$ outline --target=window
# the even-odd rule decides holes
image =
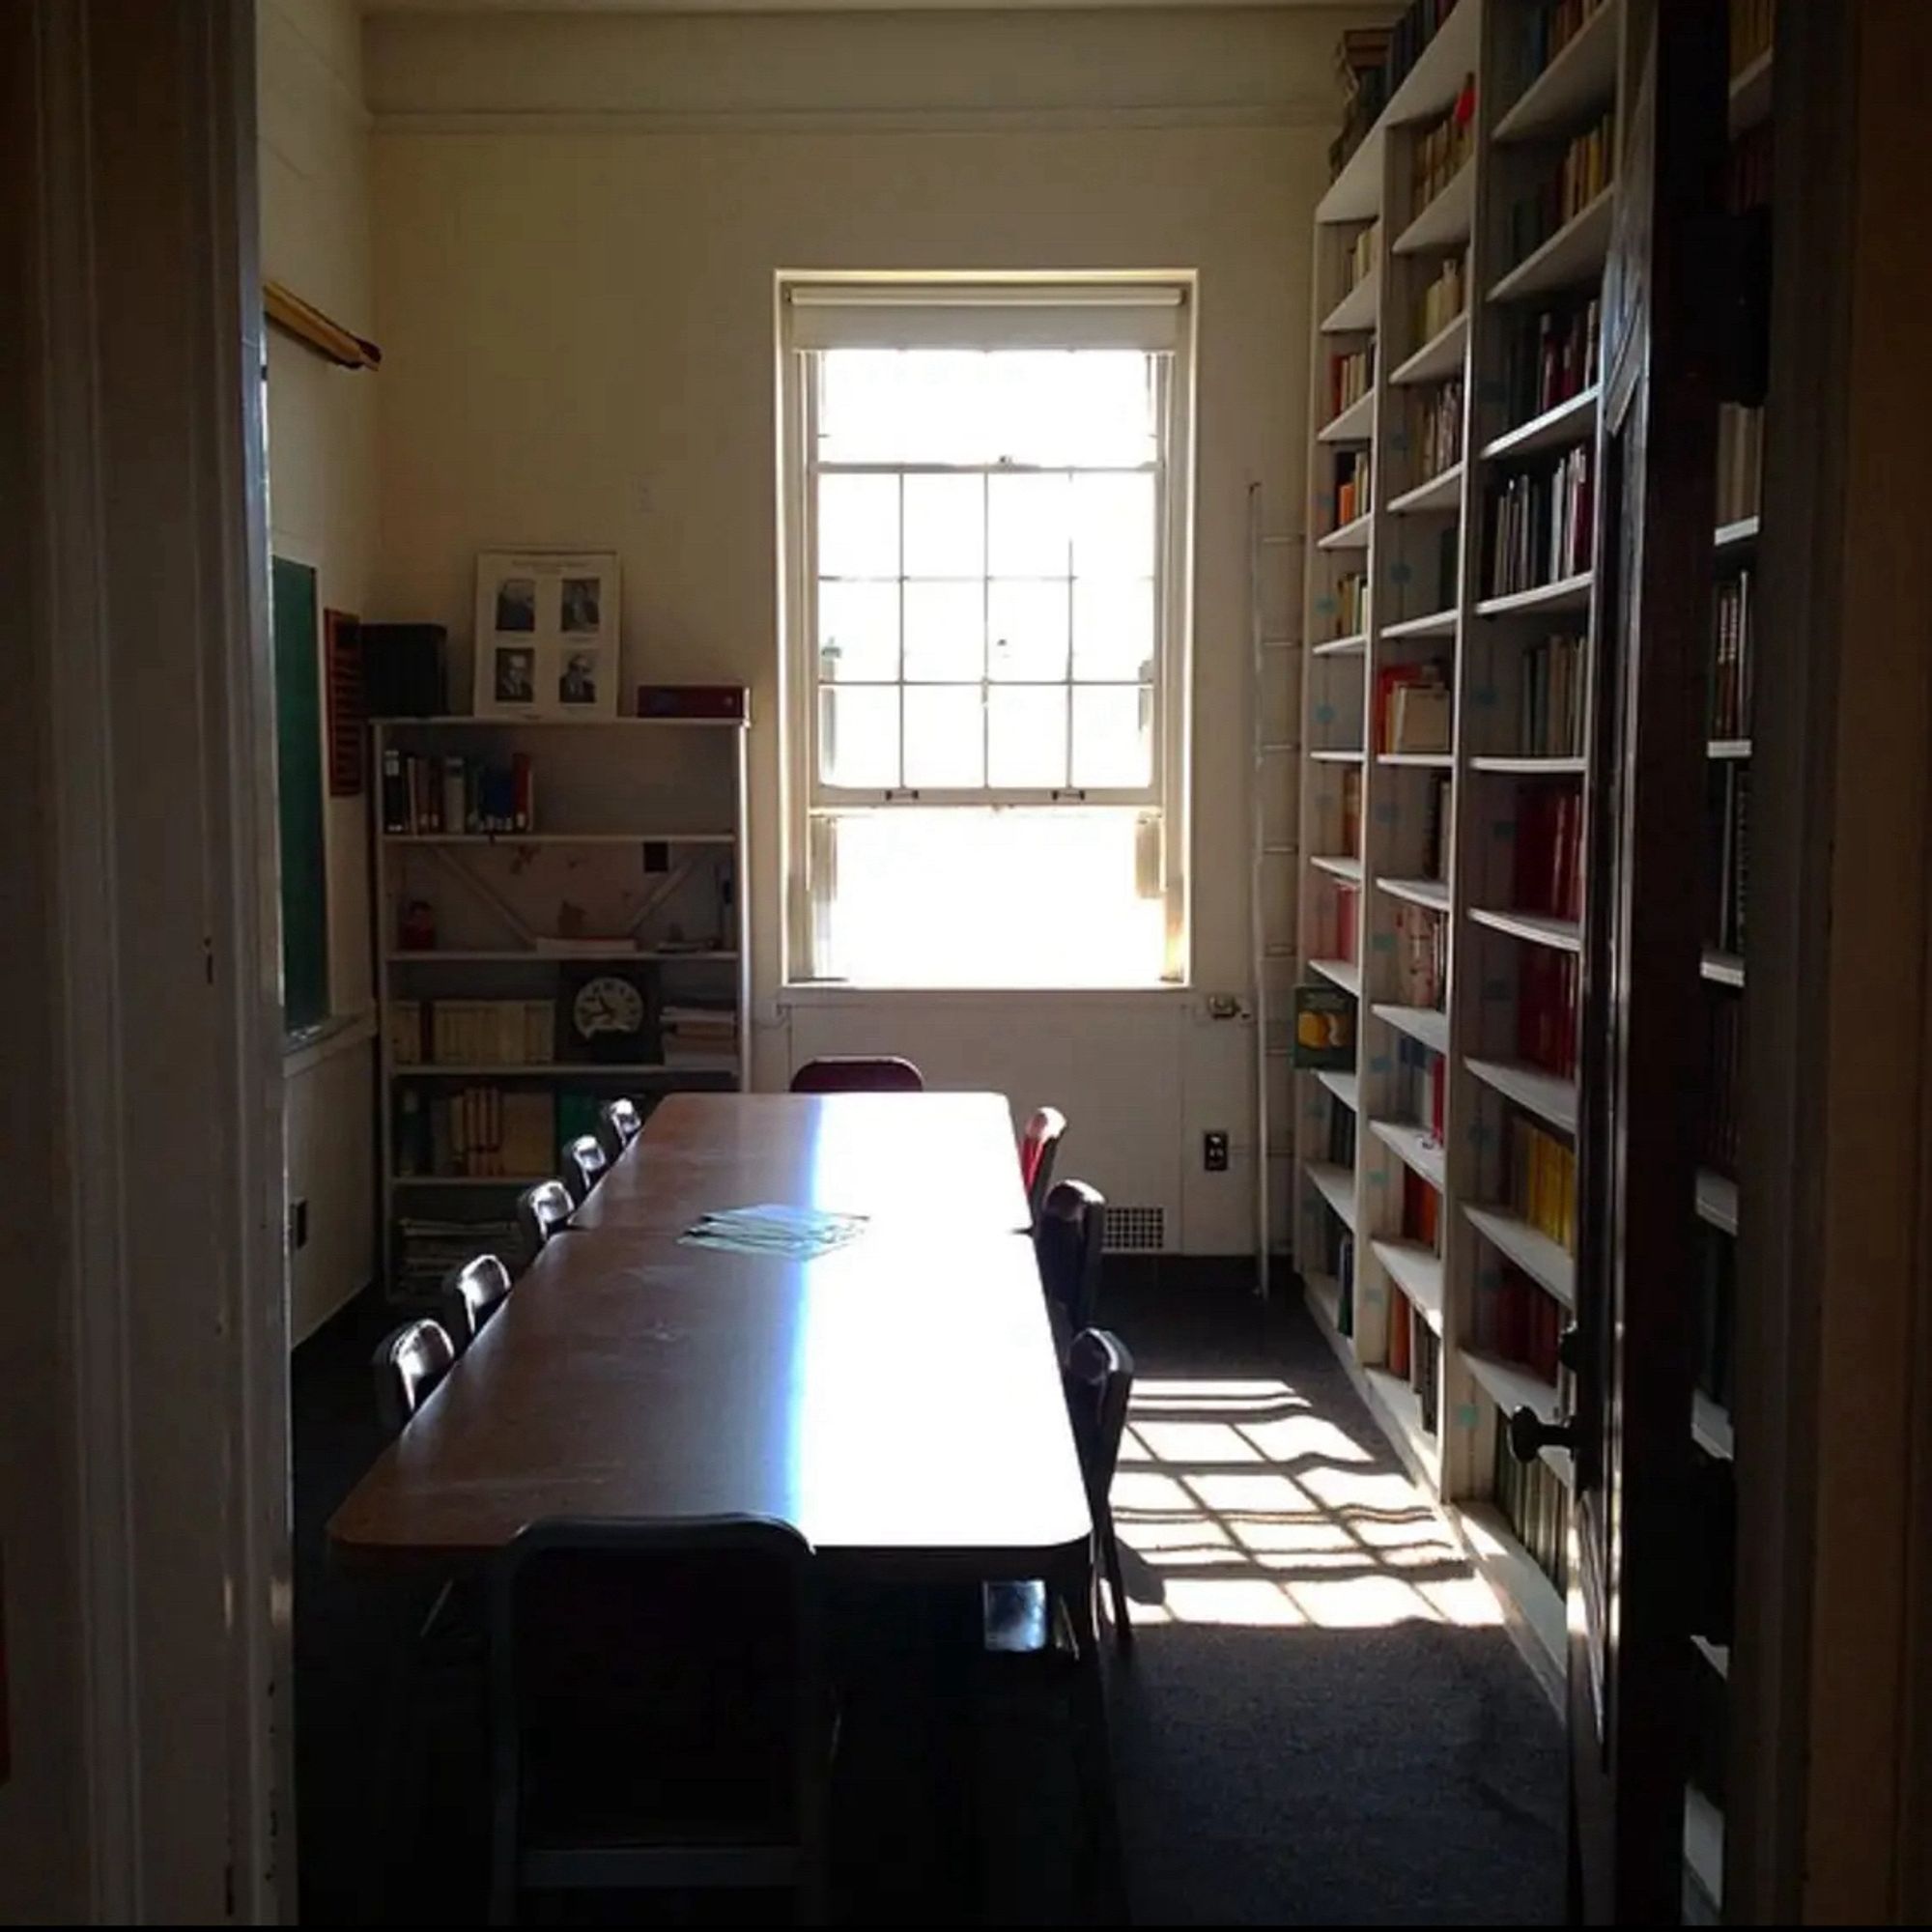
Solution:
[[[1181,285],[1117,281],[1061,287],[815,282],[783,285],[786,582],[786,762],[790,806],[790,978],[895,986],[1144,985],[1184,980],[1185,647],[1190,291]]]

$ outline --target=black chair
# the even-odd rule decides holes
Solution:
[[[832,1737],[816,1571],[809,1545],[790,1527],[765,1520],[730,1518],[670,1521],[535,1523],[497,1559],[491,1582],[493,1852],[492,1922],[514,1922],[526,1892],[791,1890],[803,1923],[822,1920],[824,1828]]]
[[[456,1359],[456,1350],[447,1331],[435,1320],[417,1320],[404,1324],[386,1335],[376,1350],[372,1363],[377,1409],[384,1429],[393,1434],[400,1433],[439,1386]]]
[[[484,1254],[447,1272],[441,1290],[444,1327],[460,1348],[468,1348],[511,1292],[511,1274],[502,1261],[495,1255]]]
[[[1037,1263],[1063,1361],[1071,1339],[1093,1324],[1095,1316],[1104,1245],[1105,1199],[1097,1190],[1083,1181],[1071,1179],[1057,1183],[1045,1195],[1034,1233]]]
[[[574,1139],[565,1149],[563,1155],[563,1178],[574,1204],[581,1206],[608,1169],[609,1161],[603,1147],[596,1135],[586,1134]]]
[[[541,1251],[554,1234],[567,1226],[575,1205],[569,1192],[561,1180],[549,1179],[531,1185],[518,1199],[515,1211],[517,1223],[531,1257]]]
[[[1067,1122],[1064,1114],[1052,1107],[1040,1107],[1031,1115],[1022,1136],[1020,1153],[1022,1179],[1026,1188],[1031,1221],[1037,1227],[1052,1181],[1052,1175],[1060,1143],[1065,1133]]]
[[[642,1116],[635,1101],[628,1097],[619,1097],[604,1103],[599,1110],[598,1138],[609,1162],[614,1162],[638,1136],[642,1126]]]
[[[824,1056],[809,1060],[794,1072],[789,1086],[793,1094],[833,1094],[869,1092],[916,1093],[924,1091],[923,1077],[916,1065],[899,1056]]]
[[[1134,1359],[1119,1337],[1107,1330],[1085,1327],[1074,1336],[1062,1373],[1089,1499],[1099,1565],[1111,1596],[1116,1638],[1122,1646],[1131,1646],[1132,1633],[1110,1498],[1134,1379]]]

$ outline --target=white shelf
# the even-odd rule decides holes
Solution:
[[[1339,1164],[1310,1161],[1305,1164],[1304,1172],[1330,1209],[1350,1232],[1353,1233],[1355,1225],[1354,1185],[1352,1169]]]
[[[1747,760],[1752,754],[1752,740],[1747,739],[1710,740],[1707,747],[1708,756],[1714,760]]]
[[[1546,1661],[1540,1675],[1551,1695],[1560,1701],[1568,1658],[1567,1607],[1551,1582],[1518,1540],[1499,1510],[1486,1503],[1457,1507],[1456,1518],[1479,1573],[1523,1622]]]
[[[1480,454],[1486,460],[1516,457],[1591,440],[1594,436],[1600,392],[1596,384],[1505,432],[1485,444]]]
[[[1387,505],[1389,513],[1397,516],[1455,513],[1460,511],[1463,465],[1459,461],[1424,482],[1391,499]]]
[[[1367,640],[1366,634],[1358,633],[1350,636],[1326,640],[1312,647],[1310,655],[1321,657],[1335,657],[1365,654]]]
[[[1310,855],[1309,864],[1345,881],[1359,883],[1363,875],[1362,862],[1356,858],[1333,855]]]
[[[1527,777],[1548,776],[1583,776],[1587,763],[1582,756],[1546,756],[1480,755],[1471,758],[1470,765],[1474,771],[1500,775]]]
[[[1350,522],[1317,539],[1317,548],[1323,551],[1335,551],[1352,549],[1367,549],[1372,516],[1365,512]]]
[[[540,963],[548,965],[609,964],[614,966],[638,962],[678,963],[683,961],[713,962],[736,961],[740,955],[736,951],[639,949],[627,952],[548,952],[527,948],[498,951],[472,951],[435,949],[398,950],[384,954],[388,964],[406,966],[429,963]]]
[[[634,1075],[691,1074],[734,1074],[738,1069],[737,1055],[718,1056],[715,1063],[619,1063],[582,1062],[440,1064],[398,1064],[390,1068],[391,1079],[572,1077],[594,1079]]]
[[[1358,333],[1375,329],[1379,307],[1380,269],[1378,262],[1340,299],[1320,324],[1320,332],[1326,334]]]
[[[1323,443],[1372,440],[1375,411],[1375,392],[1373,383],[1359,398],[1343,409],[1318,432],[1318,440]]]
[[[1709,1455],[1721,1460],[1731,1460],[1734,1452],[1733,1430],[1730,1415],[1725,1408],[1700,1391],[1692,1393],[1692,1438]]]
[[[1309,968],[1343,990],[1358,997],[1360,993],[1360,968],[1353,962],[1332,958],[1311,958],[1308,962]]]
[[[1577,214],[1491,287],[1490,299],[1494,302],[1516,301],[1555,290],[1600,280],[1607,250],[1616,188],[1612,182]]]
[[[1575,953],[1581,951],[1581,925],[1577,923],[1546,915],[1498,909],[1473,908],[1468,915],[1475,923],[1526,942]]]
[[[1360,764],[1365,754],[1359,750],[1325,748],[1314,748],[1307,753],[1311,761],[1345,764]]]
[[[649,843],[691,845],[734,845],[734,833],[644,832],[535,833],[531,832],[441,834],[384,833],[384,843],[400,845],[525,847],[545,845],[565,846],[619,845],[634,846]]]
[[[1769,118],[1771,113],[1775,48],[1768,48],[1730,80],[1726,129],[1732,138]]]
[[[583,718],[543,717],[479,716],[470,714],[440,714],[425,716],[402,715],[381,717],[368,721],[386,729],[425,727],[508,730],[550,729],[585,730],[593,729],[696,728],[745,730],[750,721],[736,718],[646,718],[632,716]]]
[[[1606,1],[1589,15],[1495,125],[1493,139],[1498,143],[1521,142],[1571,129],[1597,108],[1615,99],[1618,41],[1615,7]]]
[[[1445,882],[1427,878],[1397,878],[1378,877],[1375,882],[1378,889],[1392,896],[1435,910],[1446,911],[1449,906],[1448,887]]]
[[[1446,1013],[1438,1009],[1393,1004],[1375,1004],[1370,1009],[1374,1016],[1434,1051],[1446,1053],[1448,1042],[1448,1021]]]
[[[1362,1369],[1363,1384],[1372,1408],[1379,1414],[1384,1429],[1420,1479],[1424,1488],[1433,1492],[1439,1483],[1440,1458],[1437,1439],[1422,1428],[1420,1398],[1406,1381],[1377,1366]]]
[[[1472,156],[1398,236],[1392,245],[1392,254],[1406,256],[1461,247],[1469,238],[1474,206],[1475,162]]]
[[[1477,69],[1480,38],[1480,6],[1472,4],[1453,7],[1318,204],[1315,218],[1322,225],[1370,220],[1379,213],[1383,145],[1389,128],[1432,116],[1454,103],[1466,75]]]
[[[1320,1069],[1316,1076],[1321,1085],[1343,1105],[1355,1112],[1359,1112],[1359,1079],[1356,1073],[1329,1069]]]
[[[1464,1217],[1483,1238],[1568,1308],[1576,1306],[1575,1260],[1559,1242],[1506,1208],[1469,1205],[1463,1208]]]
[[[1390,1238],[1371,1241],[1372,1251],[1395,1284],[1423,1315],[1427,1324],[1440,1337],[1443,1323],[1443,1266],[1442,1258],[1418,1243]]]
[[[1480,600],[1475,607],[1478,615],[1492,617],[1587,609],[1593,574],[1587,570],[1569,577],[1519,591]]]
[[[1445,750],[1440,752],[1408,752],[1378,753],[1378,762],[1385,766],[1447,770],[1453,768],[1453,753]]]
[[[1703,952],[1701,962],[1701,976],[1707,981],[1741,990],[1745,980],[1745,961],[1741,955],[1707,947]]]
[[[1369,1122],[1371,1132],[1396,1154],[1399,1159],[1439,1192],[1444,1186],[1444,1150],[1440,1141],[1433,1138],[1422,1128],[1409,1122],[1383,1120]]]
[[[1500,1094],[1572,1136],[1577,1128],[1578,1098],[1577,1083],[1523,1063],[1472,1058],[1464,1061],[1469,1073]]]
[[[1468,313],[1466,307],[1399,365],[1387,379],[1393,388],[1444,380],[1459,374],[1463,368],[1468,332]]]
[[[1715,548],[1720,555],[1754,546],[1760,534],[1761,526],[1761,516],[1753,515],[1718,526],[1715,533]]]
[[[1739,1226],[1739,1193],[1737,1183],[1709,1169],[1698,1169],[1694,1183],[1694,1206],[1697,1216],[1721,1232],[1736,1236]]]
[[[1541,1378],[1529,1367],[1475,1350],[1460,1350],[1464,1367],[1506,1418],[1520,1407],[1528,1407],[1546,1420],[1553,1417],[1560,1398],[1556,1387]],[[1541,1449],[1539,1457],[1559,1478],[1567,1489],[1575,1487],[1572,1455],[1558,1445]]]
[[[1384,639],[1403,639],[1453,636],[1458,628],[1459,612],[1454,608],[1398,621],[1383,627],[1380,634]]]

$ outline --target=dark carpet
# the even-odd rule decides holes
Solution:
[[[1554,1923],[1561,1918],[1563,1750],[1558,1722],[1474,1584],[1298,1306],[1270,1317],[1215,1270],[1171,1264],[1108,1282],[1101,1312],[1136,1353],[1140,1387],[1116,1495],[1139,1635],[1131,1658],[1110,1662],[1113,1740],[1132,1912],[1139,1923]],[[846,1922],[1061,1922],[1070,1905],[1065,1754],[1051,1719],[1002,1704],[966,1711],[979,1685],[956,1669],[956,1605],[907,1596],[849,1605],[841,1650],[847,1690],[834,1818],[836,1905]],[[399,1790],[392,1715],[401,1658],[421,1601],[331,1572],[323,1547],[326,1519],[380,1448],[366,1364],[385,1318],[368,1299],[348,1310],[295,1354],[298,1802],[302,1918],[306,1922],[474,1921],[482,1902],[478,1731],[471,1713],[438,1721],[443,1747],[427,1767],[415,1889],[379,1886],[374,1842]]]

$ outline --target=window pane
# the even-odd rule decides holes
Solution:
[[[1068,596],[1065,582],[995,582],[988,586],[988,675],[999,681],[1059,681],[1068,674]]]
[[[1073,480],[1073,571],[1076,576],[1153,577],[1155,556],[1154,482],[1151,474],[1081,474]]]
[[[821,582],[817,589],[821,679],[889,682],[898,676],[898,587],[893,583]]]
[[[994,687],[987,692],[988,782],[994,785],[1059,788],[1066,786],[1066,692],[1065,687]]]
[[[904,573],[911,578],[962,578],[981,575],[984,567],[984,480],[979,476],[909,475],[904,479]]]
[[[1074,676],[1079,679],[1151,681],[1153,675],[1154,637],[1152,584],[1151,580],[1102,580],[1077,581],[1073,587]]]
[[[1014,577],[1065,577],[1070,573],[1070,478],[1059,475],[996,475],[988,478],[988,569],[992,575]]]
[[[819,576],[837,578],[891,578],[898,575],[898,479],[893,476],[829,475],[819,478],[817,542]]]
[[[917,582],[904,585],[905,677],[910,680],[950,682],[980,679],[984,673],[985,588],[980,579],[963,582]]]
[[[979,786],[984,782],[984,720],[980,685],[959,687],[928,686],[908,689],[904,696],[904,782],[907,786],[954,787]]]
[[[1149,784],[1151,775],[1151,735],[1152,695],[1150,688],[1112,686],[1075,689],[1072,696],[1073,716],[1072,783],[1081,787],[1137,787]]]
[[[824,782],[849,786],[889,788],[899,786],[899,694],[897,688],[845,687],[820,688],[820,768]]]

